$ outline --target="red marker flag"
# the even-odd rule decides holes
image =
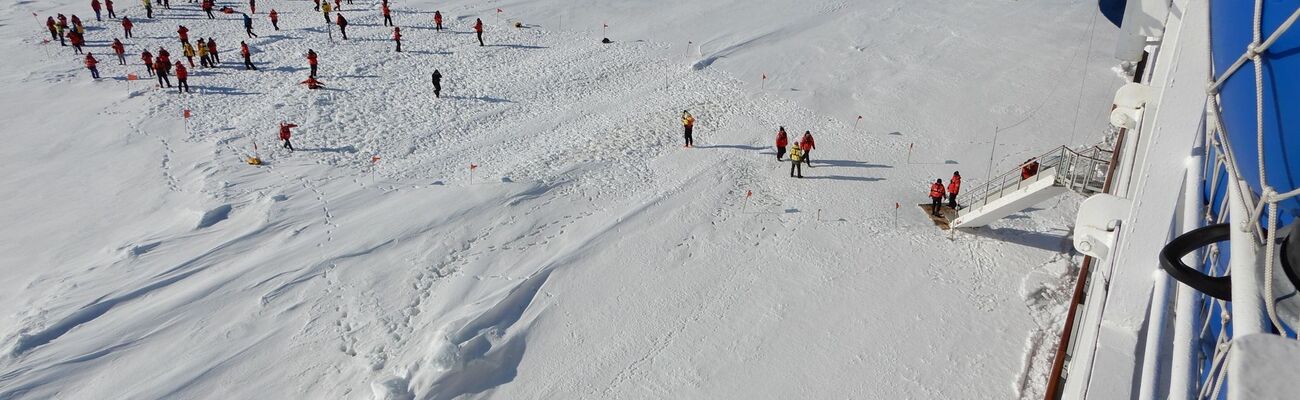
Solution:
[[[861,120],[863,117],[859,115],[859,116],[856,117],[858,118],[856,119]]]
[[[373,155],[371,159],[372,165],[377,164],[377,163],[380,159],[380,156],[376,155]]]
[[[135,73],[131,73],[126,76],[127,80],[130,81],[139,80],[138,75],[134,74]]]
[[[187,119],[191,118],[192,115],[191,110],[187,109],[183,109],[183,118]]]
[[[477,168],[479,166],[476,164],[470,164],[470,169],[473,170]]]
[[[766,74],[762,74],[762,78],[763,80],[767,79],[767,78]]]
[[[501,13],[504,11],[500,8],[497,8],[496,11],[497,13]]]
[[[895,208],[898,209],[900,207],[899,203],[896,202],[895,204]]]
[[[608,27],[608,24],[607,23],[603,23],[603,27],[606,28]]]
[[[752,197],[752,190],[748,190],[746,196],[747,198]]]

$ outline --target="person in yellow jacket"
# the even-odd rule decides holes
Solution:
[[[186,57],[191,68],[195,67],[193,59],[196,53],[194,47],[188,42],[183,42],[183,55]]]
[[[790,176],[793,177],[803,178],[801,164],[802,166],[803,151],[797,143],[790,146],[789,153],[789,157],[791,161],[791,168]]]
[[[332,22],[330,16],[332,9],[331,4],[327,1],[321,1],[321,11],[324,16],[327,26]]]
[[[153,11],[152,4],[151,0],[142,0],[142,4],[146,11],[146,17],[152,19],[153,17]]]
[[[203,38],[199,38],[197,44],[197,53],[200,59],[200,65],[206,68],[212,66],[208,53],[207,45]]]
[[[695,118],[686,110],[683,110],[681,119],[684,129],[684,135],[685,143],[684,147],[688,148],[693,147],[693,126],[695,122]]]

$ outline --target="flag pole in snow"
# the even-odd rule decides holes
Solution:
[[[188,129],[188,121],[191,117],[191,109],[185,108],[182,113],[183,119],[184,132],[187,137],[189,136]]]
[[[479,165],[471,163],[469,166],[469,183],[473,185],[473,178],[475,170],[479,167],[477,166]]]
[[[856,134],[858,127],[858,126],[860,122],[863,118],[860,114],[856,119],[854,124],[853,133]]]
[[[912,154],[914,143],[909,143],[907,158],[906,164],[911,164],[911,161],[910,161]]]
[[[373,155],[371,159],[372,184],[376,182],[376,174],[377,164],[381,157],[377,155]]]
[[[760,90],[765,90],[765,83],[767,79],[767,76],[764,72],[761,77],[761,83]]]
[[[997,143],[998,135],[1000,127],[995,126],[992,146],[990,150],[990,156],[988,165],[987,172],[986,182],[991,182],[991,178],[993,170],[993,161]]]
[[[746,196],[742,206],[742,214],[746,212],[749,201],[752,196],[752,190],[747,190]]]
[[[897,201],[895,204],[894,217],[894,227],[897,228],[898,226],[898,218],[900,205]]]

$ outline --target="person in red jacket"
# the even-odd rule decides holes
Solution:
[[[343,40],[347,40],[346,28],[348,24],[348,20],[340,13],[336,15],[336,23],[340,29],[342,36]]]
[[[803,153],[802,159],[811,169],[810,151],[816,148],[814,139],[809,130],[804,132],[806,133],[801,138],[799,144]]]
[[[154,72],[159,82],[159,88],[164,87],[170,88],[172,85],[167,74],[172,65],[161,57],[159,57],[155,60],[154,67]]]
[[[74,29],[68,31],[68,39],[70,43],[74,48],[74,52],[77,54],[83,54],[82,46],[86,43],[84,41],[84,37],[81,33]]]
[[[153,76],[153,54],[146,49],[141,54],[141,59],[146,68],[149,76]]]
[[[396,52],[401,52],[401,34],[400,27],[394,27],[393,33],[392,37],[396,44]]]
[[[75,31],[84,35],[84,26],[82,22],[79,17],[74,14],[71,18],[72,26]]]
[[[188,33],[189,32],[188,28],[180,24],[177,31],[181,43],[185,44],[189,42]]]
[[[381,11],[383,18],[384,22],[384,26],[394,26],[391,16],[391,12],[389,7],[386,2],[381,6]]]
[[[133,24],[129,17],[124,17],[120,20],[124,30],[124,38],[132,38],[132,32]]]
[[[105,9],[109,18],[116,18],[116,17],[112,0],[105,0],[104,3]]]
[[[954,171],[953,175],[948,186],[947,192],[949,201],[947,205],[955,210],[958,208],[957,197],[961,187],[961,177],[958,171]]]
[[[283,142],[282,147],[291,151],[295,151],[290,141],[291,135],[290,129],[294,128],[299,126],[295,124],[288,124],[283,121],[281,121],[279,125],[279,137]]]
[[[157,54],[156,58],[163,61],[166,65],[169,70],[171,61],[170,58],[170,53],[164,48],[160,47]]]
[[[324,87],[323,83],[314,77],[307,77],[309,78],[299,83],[307,85],[308,88],[313,90],[318,89]]]
[[[256,0],[248,0],[249,2],[250,12],[248,13],[252,14],[256,14]]]
[[[184,92],[189,94],[190,90],[187,81],[188,72],[184,65],[179,61],[174,64],[177,83],[178,93]]]
[[[334,9],[336,12],[341,11],[341,4],[342,4],[341,0],[334,0],[335,5]]]
[[[209,36],[207,44],[212,64],[215,65],[220,63],[218,48],[214,38],[210,37]]]
[[[945,195],[945,190],[941,179],[937,179],[931,186],[929,195],[932,200],[932,209],[931,214],[936,217],[942,217],[941,213],[942,201]]]
[[[206,14],[209,19],[215,19],[215,16],[213,15],[213,11],[215,7],[215,4],[213,0],[202,0],[201,4],[201,8]]]
[[[51,35],[51,40],[59,40],[59,35],[57,26],[54,18],[51,16],[47,18],[46,25]]]
[[[93,79],[99,79],[100,77],[99,73],[97,69],[97,65],[98,61],[93,57],[93,53],[86,53],[84,64],[91,73]]]
[[[484,46],[483,32],[484,32],[483,24],[481,20],[477,18],[474,25],[474,29],[479,42],[480,42],[480,46]]]
[[[117,56],[119,60],[119,65],[126,65],[125,53],[124,46],[119,39],[115,38],[111,46]]]
[[[244,64],[245,70],[256,70],[255,66],[251,60],[251,53],[249,48],[246,42],[240,41],[240,52],[244,60]]]
[[[785,150],[788,145],[788,137],[785,128],[781,126],[778,131],[775,142],[776,150],[776,156],[779,162],[781,161],[783,156],[784,156]]]
[[[101,13],[101,3],[97,0],[91,0],[90,5],[96,16],[96,20],[102,22]]]
[[[278,13],[275,9],[271,9],[269,16],[271,22],[273,26],[274,30],[278,31],[279,30],[278,25],[278,21],[279,17]]]
[[[436,10],[434,15],[435,29],[437,31],[441,31],[443,28],[443,18],[440,11]]]
[[[314,79],[317,75],[318,63],[318,57],[314,50],[310,49],[306,55],[306,58],[309,64],[310,70],[310,77]]]

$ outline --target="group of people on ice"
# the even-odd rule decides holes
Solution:
[[[86,44],[84,25],[78,16],[59,15],[47,17],[46,26],[52,40],[57,40],[64,46],[72,45],[75,54],[85,54],[83,61],[93,80],[101,78],[99,60],[89,53],[83,53],[83,48]],[[166,49],[160,49],[156,59],[147,49],[140,53],[148,75],[157,77],[159,87],[168,88],[172,87],[170,76],[174,75],[178,82],[177,89],[181,92],[188,92],[188,69],[179,61],[173,62],[165,55]],[[199,39],[196,44],[191,44],[188,37],[189,29],[183,25],[177,30],[180,40],[182,53],[188,61],[190,68],[196,68],[193,59],[197,55],[200,60],[199,67],[216,68],[220,63],[218,46],[215,38]],[[334,0],[332,8],[328,0],[313,0],[315,11],[322,13],[327,24],[337,26],[344,40],[348,39],[347,29],[349,22],[342,12],[343,0]],[[128,44],[122,40],[135,38],[133,30],[137,23],[124,15],[119,20],[122,27],[122,37],[113,39],[111,49],[117,57],[119,65],[127,65],[126,51]],[[391,38],[398,53],[402,51],[402,31],[393,23],[394,11],[387,0],[381,0],[380,14],[386,26],[392,26]],[[112,0],[90,0],[90,6],[98,21],[103,21],[103,11],[107,11],[107,18],[118,18]],[[259,38],[254,31],[254,20],[249,14],[257,14],[257,0],[248,0],[248,13],[240,13],[245,33],[248,39]],[[313,51],[307,56],[312,73],[303,83],[310,89],[318,89],[324,87],[316,73],[317,65],[317,54]],[[239,48],[244,70],[258,70],[252,59],[253,50],[247,42],[241,41]],[[198,8],[210,19],[217,19],[213,13],[217,8],[215,0],[199,0]],[[475,19],[472,27],[480,46],[485,46],[484,35],[484,25],[481,19]],[[271,8],[267,14],[274,29],[280,30],[280,12]],[[435,10],[433,15],[434,31],[444,30],[444,20],[440,10]],[[140,0],[147,18],[153,19],[153,0]],[[441,96],[441,74],[435,71],[434,83],[436,96]],[[231,6],[223,6],[218,10],[227,15],[236,12]],[[171,9],[169,0],[161,0],[164,9]]]
[[[931,215],[937,217],[944,217],[941,213],[945,196],[948,200],[948,207],[954,210],[958,209],[957,197],[961,189],[961,176],[959,171],[954,171],[946,189],[941,178],[932,183],[930,187],[929,196],[931,199]]]
[[[779,127],[775,141],[776,155],[778,161],[782,161],[782,158],[785,154],[787,145],[789,148],[789,161],[791,162],[790,177],[803,178],[802,173],[802,165],[805,164],[810,168],[812,167],[811,162],[810,152],[816,148],[814,139],[810,131],[806,131],[796,142],[790,143],[784,126]]]

